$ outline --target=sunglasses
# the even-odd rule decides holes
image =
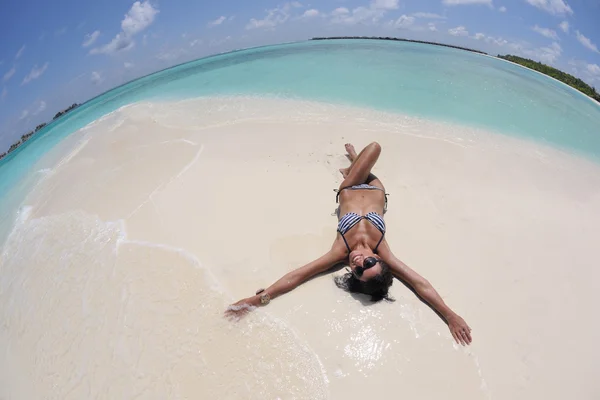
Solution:
[[[354,271],[352,271],[347,268],[348,271],[352,273],[358,278],[359,278],[363,275],[364,271],[373,267],[382,260],[380,260],[374,257],[368,257],[364,259],[363,266],[357,266]]]

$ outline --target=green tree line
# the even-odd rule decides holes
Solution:
[[[332,40],[349,39],[372,40],[378,40],[397,41],[415,43],[426,44],[445,47],[458,49],[487,55],[485,52],[469,48],[447,44],[436,42],[416,40],[392,37],[381,37],[359,36],[336,36],[334,37],[314,37],[310,40]]]
[[[36,127],[35,129],[21,136],[20,140],[12,144],[6,152],[0,153],[0,160],[5,157],[10,153],[17,149],[18,147],[22,145],[28,140],[36,133],[48,124],[44,122]],[[54,120],[67,113],[75,108],[79,106],[76,102],[66,109],[59,112],[54,116],[53,120]]]

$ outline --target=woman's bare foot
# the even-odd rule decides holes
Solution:
[[[351,163],[356,159],[357,155],[355,149],[353,145],[349,143],[345,143],[345,148],[347,152],[346,157],[349,159]],[[344,168],[343,168],[339,170],[343,177],[343,179],[347,177],[350,171],[351,165],[350,167]]]
[[[342,175],[344,179],[346,178],[349,173],[350,169],[350,167],[346,168],[343,168],[339,169],[339,171]]]
[[[353,145],[349,143],[345,143],[345,148],[348,154],[347,155],[347,156],[352,163],[356,158],[357,156],[357,154]]]

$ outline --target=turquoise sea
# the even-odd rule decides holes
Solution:
[[[338,40],[334,41],[312,41],[256,48],[208,57],[177,66],[133,81],[102,94],[48,125],[23,146],[0,162],[0,226],[6,227],[12,223],[16,209],[27,190],[37,179],[31,169],[40,158],[65,137],[104,115],[128,104],[143,100],[174,100],[213,95],[257,95],[314,100],[370,108],[419,116],[426,118],[459,123],[544,142],[596,159],[600,159],[600,106],[575,90],[543,75],[498,59],[456,49],[413,43],[365,40]]]

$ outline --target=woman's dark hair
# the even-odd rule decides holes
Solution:
[[[393,276],[388,265],[380,260],[379,262],[382,271],[377,275],[367,281],[362,281],[357,278],[350,272],[335,277],[334,279],[336,286],[350,293],[363,293],[371,296],[371,302],[377,302],[383,299],[390,301],[396,301],[388,295],[388,291],[393,282]]]

